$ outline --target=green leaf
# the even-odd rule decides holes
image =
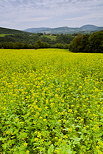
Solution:
[[[54,148],[53,144],[49,147],[48,152],[48,154],[53,154]]]

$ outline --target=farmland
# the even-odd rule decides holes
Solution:
[[[67,50],[61,49],[44,49],[30,50],[0,49],[0,121],[0,150],[1,154],[70,154],[103,154],[103,54],[97,53],[72,53]]]

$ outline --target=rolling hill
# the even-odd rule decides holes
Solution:
[[[46,27],[48,28],[45,27],[41,28],[43,27],[39,28],[29,28],[23,31],[34,33],[45,33],[56,34],[65,33],[63,34],[69,33],[67,34],[80,33],[88,33],[98,31],[103,30],[103,27],[99,27],[94,25],[84,25],[84,26],[77,28],[68,27],[64,27],[50,28]]]
[[[66,27],[62,27],[52,28],[46,27],[34,28],[30,28],[23,30],[19,30],[6,28],[0,27],[0,34],[26,34],[35,33],[39,33],[54,34],[67,34],[82,33],[88,33],[92,32],[99,31],[103,30],[103,27],[99,27],[94,25],[83,25],[85,26],[81,26],[80,28],[76,27],[78,28]]]
[[[6,28],[0,27],[0,34],[20,34],[29,33],[27,32],[26,32],[18,30]]]

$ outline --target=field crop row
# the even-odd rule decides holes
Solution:
[[[66,50],[56,49],[23,50],[7,50],[1,49],[0,52],[0,121],[0,136],[1,154],[103,154],[103,54],[78,53],[71,53]]]

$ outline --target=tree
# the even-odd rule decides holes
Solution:
[[[57,43],[53,46],[56,48],[64,49],[64,45],[60,43]]]
[[[38,40],[34,45],[35,50],[36,49],[41,48],[49,48],[51,46],[49,44],[45,42],[41,42],[41,40]]]
[[[89,52],[102,53],[103,53],[103,31],[98,31],[100,32],[96,32],[90,35],[89,40]]]
[[[80,34],[78,34],[73,40],[70,44],[70,46],[69,47],[72,52],[88,52],[88,39],[89,35],[85,34],[86,35]]]
[[[73,36],[69,34],[58,34],[56,40],[57,43],[68,44],[73,40]]]

